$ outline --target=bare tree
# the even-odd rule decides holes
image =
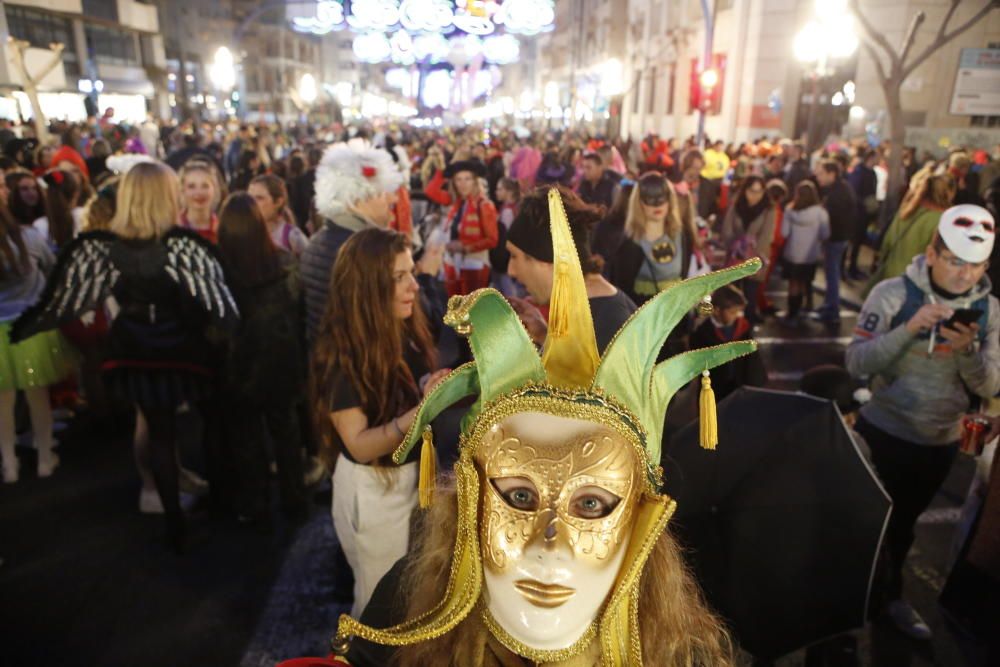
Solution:
[[[15,39],[14,37],[8,37],[8,47],[13,57],[13,61],[22,81],[22,87],[27,96],[32,107],[36,136],[40,143],[44,143],[48,135],[47,126],[47,120],[42,110],[38,94],[38,85],[61,61],[61,55],[64,48],[63,43],[52,43],[49,47],[52,53],[51,59],[35,73],[29,73],[25,60],[25,53],[30,46],[27,41]]]
[[[945,15],[930,43],[916,53],[913,49],[918,31],[926,19],[925,13],[921,10],[914,15],[898,49],[889,43],[881,30],[875,26],[861,11],[858,0],[850,0],[850,7],[861,28],[865,51],[873,61],[879,82],[885,95],[892,148],[889,158],[889,179],[888,190],[890,197],[897,197],[902,188],[902,149],[905,137],[901,92],[903,82],[936,51],[982,19],[991,11],[1000,7],[1000,0],[988,0],[965,22],[950,28],[953,17],[964,0],[951,0]]]

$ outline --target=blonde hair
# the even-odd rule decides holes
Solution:
[[[179,183],[183,186],[184,181],[189,174],[198,172],[207,174],[211,179],[215,189],[215,196],[213,199],[211,207],[213,211],[217,209],[226,197],[227,193],[222,177],[217,167],[212,163],[206,160],[197,158],[190,160],[183,164],[179,172]]]
[[[644,238],[646,233],[648,220],[640,199],[640,188],[638,184],[632,190],[629,199],[625,225],[626,234],[634,241],[638,241]],[[678,196],[672,184],[667,180],[667,185],[669,208],[666,218],[664,232],[674,237],[685,225],[681,215]]]
[[[905,220],[913,216],[921,206],[930,205],[942,209],[951,207],[956,191],[956,183],[949,173],[935,174],[933,164],[928,164],[912,177],[906,194],[901,204],[898,217]]]
[[[660,667],[689,667],[696,665],[731,667],[735,664],[733,644],[722,621],[709,610],[696,583],[680,556],[680,548],[669,532],[664,532],[657,541],[641,574],[638,614],[643,663]],[[453,476],[439,478],[432,507],[421,517],[410,558],[400,579],[402,596],[407,602],[407,619],[411,619],[432,609],[445,595],[458,526],[457,496]],[[474,610],[457,627],[439,638],[398,648],[392,664],[398,667],[481,665],[488,631]]]
[[[176,173],[168,166],[159,162],[148,162],[135,165],[122,179],[119,185],[115,217],[111,220],[110,229],[120,236],[131,239],[145,239],[161,237],[177,223],[179,215],[179,183]]]

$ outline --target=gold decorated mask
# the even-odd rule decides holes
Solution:
[[[564,651],[588,636],[616,580],[631,533],[633,517],[643,478],[635,448],[618,432],[600,423],[539,412],[520,412],[502,420],[487,431],[473,458],[481,475],[482,514],[481,539],[487,611],[498,638],[518,653]],[[553,400],[554,412],[574,413],[572,404]]]

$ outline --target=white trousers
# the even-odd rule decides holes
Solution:
[[[411,516],[417,505],[418,464],[414,462],[390,469],[395,481],[389,489],[374,467],[353,463],[342,455],[338,458],[333,478],[332,515],[335,531],[354,576],[354,603],[351,614],[358,619],[370,599],[378,582],[407,551]]]

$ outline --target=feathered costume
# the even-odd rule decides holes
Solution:
[[[121,309],[110,330],[108,355],[101,367],[114,393],[141,406],[168,407],[204,397],[209,391],[217,356],[203,336],[205,325],[212,323],[229,329],[238,323],[239,312],[225,281],[216,250],[194,232],[174,227],[160,239],[126,240],[107,230],[81,233],[61,253],[40,300],[15,320],[10,337],[15,342],[54,328],[102,307],[111,296]]]

